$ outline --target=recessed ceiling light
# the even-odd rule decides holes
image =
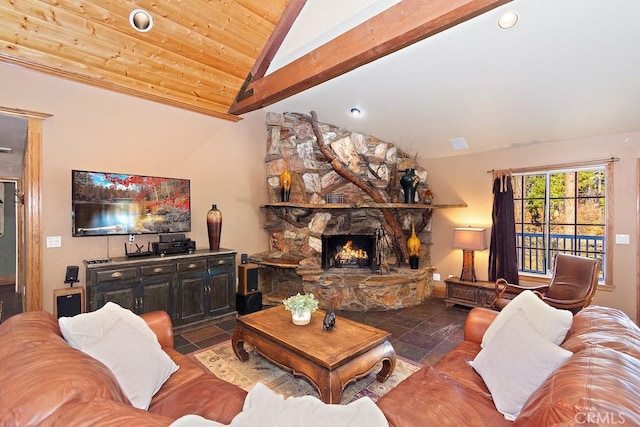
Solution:
[[[503,29],[509,29],[515,26],[519,19],[518,14],[514,11],[508,11],[501,15],[498,20],[498,26]]]
[[[131,12],[129,18],[130,24],[136,31],[143,32],[148,32],[153,26],[153,19],[150,13],[145,10],[141,9],[136,9]]]
[[[353,107],[355,108],[351,108],[350,113],[353,117],[359,117],[362,113],[360,109]]]

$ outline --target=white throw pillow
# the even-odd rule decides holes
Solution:
[[[570,311],[554,308],[545,303],[532,291],[526,290],[517,295],[510,303],[505,306],[487,329],[482,340],[482,347],[487,346],[499,329],[509,322],[512,315],[516,312],[521,309],[530,325],[545,338],[551,342],[560,345],[563,341],[572,324],[573,319],[573,315]]]
[[[160,347],[158,343],[150,340],[134,327],[119,318],[103,336],[100,340],[82,350],[108,367],[117,379],[120,386],[134,407],[146,410],[149,406],[151,399],[169,377],[178,367]]]
[[[62,335],[71,347],[82,350],[82,349],[93,345],[102,339],[103,335],[120,319],[129,324],[145,336],[153,341],[158,342],[156,336],[143,319],[131,311],[120,306],[112,302],[107,302],[104,306],[97,310],[92,312],[80,314],[72,317],[62,317],[58,320]]]
[[[470,363],[483,379],[491,394],[495,405],[499,412],[503,414],[507,420],[514,420],[519,414],[524,404],[529,397],[544,381],[553,372],[572,355],[572,353],[550,342],[533,328],[528,321],[523,310],[519,308],[510,318],[508,323],[499,329],[488,345],[480,351],[474,360]]]

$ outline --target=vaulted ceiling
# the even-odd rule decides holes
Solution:
[[[231,1],[183,0],[179,1],[161,0],[112,1],[96,0],[20,0],[0,3],[0,59],[59,76],[231,120],[239,119],[227,112],[284,13],[288,0],[239,0]],[[151,22],[140,31],[134,29],[129,18],[137,8],[148,12]]]
[[[238,121],[246,112],[265,107],[271,111],[317,112],[320,120],[370,134],[394,142],[425,157],[437,157],[588,136],[640,130],[640,27],[636,22],[640,10],[636,0],[346,0],[23,0],[0,2],[0,61],[229,120]],[[130,13],[139,7],[150,13],[154,26],[147,32],[136,31],[130,24]],[[496,18],[506,10],[517,10],[521,20],[510,31],[497,28]],[[458,152],[448,140],[463,137],[470,148]],[[364,113],[356,120],[347,113],[355,106]]]
[[[320,120],[391,141],[423,159],[455,156],[534,144],[541,154],[541,159],[522,159],[536,165],[552,153],[557,141],[616,134],[624,141],[626,132],[640,131],[640,28],[637,21],[640,16],[640,3],[636,0],[514,0],[387,56],[267,107],[269,111],[317,112]],[[360,4],[360,10],[347,10],[353,1],[325,0],[308,2],[294,23],[272,64],[274,71],[373,15],[393,1],[373,0],[352,0]],[[517,11],[519,18],[516,27],[506,30],[497,27],[498,19],[505,11]],[[456,149],[450,141],[463,137],[469,148]],[[335,20],[330,10],[340,7],[342,20]],[[350,116],[349,109],[359,107],[363,113],[356,118]],[[576,158],[589,159],[589,153],[576,153]],[[330,19],[334,26],[326,27]]]
[[[1,4],[0,56],[2,60],[79,81],[158,101],[231,120],[238,120],[237,115],[263,107],[321,83],[467,20],[510,0],[456,0],[429,2],[421,0],[403,0],[377,16],[268,76],[264,77],[268,66],[307,0],[216,1],[212,0],[138,0],[134,1],[74,0],[22,0]]]

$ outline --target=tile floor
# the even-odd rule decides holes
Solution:
[[[463,326],[469,309],[457,306],[449,307],[445,306],[443,299],[435,297],[431,297],[419,306],[397,310],[381,312],[353,312],[337,311],[336,315],[341,316],[385,330],[392,333],[392,338],[391,342],[398,355],[423,364],[433,365],[459,342],[463,339]],[[230,338],[236,323],[235,318],[180,334],[175,336],[175,348],[184,354],[219,343]]]
[[[463,339],[463,324],[470,309],[458,306],[446,307],[442,298],[430,297],[422,305],[398,310],[379,312],[355,312],[337,311],[337,315],[380,328],[392,333],[392,344],[397,354],[408,359],[424,364],[433,365],[459,342]],[[175,335],[175,348],[184,354],[208,347],[231,338],[236,322],[234,317],[201,328]],[[4,300],[3,315],[0,321],[22,311],[20,296],[3,286],[0,293],[0,300]]]

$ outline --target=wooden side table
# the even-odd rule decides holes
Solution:
[[[495,299],[495,283],[486,281],[477,281],[473,282],[460,280],[458,277],[452,277],[445,280],[446,288],[446,292],[445,305],[450,306],[456,304],[463,305],[469,307],[480,307],[491,308]]]

